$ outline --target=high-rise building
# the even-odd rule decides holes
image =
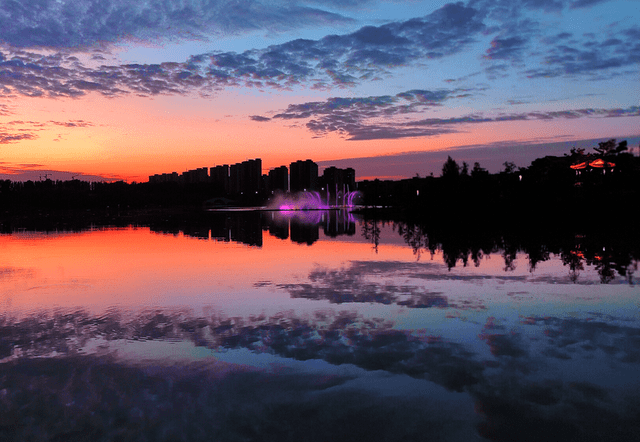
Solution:
[[[177,172],[168,173],[156,174],[149,176],[149,183],[155,184],[162,183],[172,182],[176,182],[176,183],[180,181],[180,177]]]
[[[209,177],[208,168],[203,167],[197,169],[189,170],[182,173],[182,178],[184,183],[188,184],[195,183],[205,183],[209,182]]]
[[[243,195],[245,196],[258,194],[261,189],[262,165],[261,159],[258,158],[235,164],[230,166],[229,177],[229,193],[232,195]]]
[[[293,194],[295,192],[316,190],[318,182],[318,165],[310,159],[304,160],[306,161],[299,160],[290,164],[290,190]]]
[[[217,193],[222,194],[229,194],[229,165],[220,165],[210,168],[210,179]]]
[[[242,167],[242,182],[241,187],[243,192],[248,195],[251,194],[255,195],[259,193],[261,189],[262,167],[262,163],[260,158],[255,158],[241,163]]]
[[[323,198],[326,194],[327,203],[331,205],[342,205],[346,203],[346,199],[349,193],[355,191],[355,170],[351,168],[342,169],[332,166],[325,169],[320,180],[323,191]]]
[[[241,190],[241,163],[237,163],[229,166],[229,194],[234,196],[240,194]]]
[[[286,192],[289,190],[288,168],[284,165],[273,169],[269,171],[268,178],[269,187],[268,190],[273,192],[277,191]]]

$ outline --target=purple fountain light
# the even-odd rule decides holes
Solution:
[[[277,196],[268,206],[269,210],[289,211],[312,210],[324,210],[340,208],[350,208],[355,206],[356,200],[360,195],[360,191],[344,192],[337,192],[335,199],[335,204],[331,205],[329,203],[331,200],[328,190],[325,201],[319,192],[315,191],[307,191],[294,194]]]

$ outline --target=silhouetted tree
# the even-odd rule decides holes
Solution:
[[[604,156],[606,156],[615,153],[616,147],[616,139],[610,139],[609,141],[603,142],[598,143],[599,147],[593,149],[596,151],[596,152]]]
[[[467,176],[469,175],[468,164],[465,162],[463,162],[463,165],[460,173],[462,177],[463,176]]]
[[[471,172],[471,176],[473,179],[477,179],[489,175],[489,172],[485,169],[480,166],[479,162],[475,162],[473,168]]]
[[[593,149],[603,156],[617,155],[628,150],[628,144],[626,140],[621,141],[620,143],[616,144],[616,139],[610,139],[609,141],[603,142],[598,143],[599,147]]]
[[[504,168],[504,172],[508,174],[511,173],[513,173],[517,168],[517,167],[514,162],[506,161],[503,164]]]
[[[459,177],[460,173],[460,167],[455,160],[452,159],[449,155],[447,161],[443,164],[442,173],[442,177],[446,179],[455,179]]]
[[[628,144],[626,140],[622,140],[618,145],[616,149],[616,153],[620,153],[628,150]]]
[[[574,145],[574,147],[570,149],[571,157],[581,157],[585,155],[585,149],[583,148],[576,148]]]

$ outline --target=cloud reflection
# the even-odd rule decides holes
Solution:
[[[38,413],[44,417],[35,425],[15,425],[8,429],[14,437],[59,436],[87,425],[102,436],[145,434],[155,440],[170,440],[179,428],[193,440],[217,434],[222,441],[241,436],[253,440],[268,432],[286,440],[290,435],[308,440],[306,430],[323,436],[338,429],[348,439],[357,434],[387,434],[389,440],[420,440],[431,432],[444,430],[429,417],[433,402],[427,397],[381,397],[372,387],[353,389],[354,374],[307,375],[285,370],[263,370],[205,360],[199,362],[123,361],[115,350],[118,342],[189,342],[217,351],[244,349],[301,361],[322,360],[334,365],[349,364],[372,373],[384,373],[431,381],[449,390],[469,394],[482,421],[476,431],[489,440],[553,440],[552,434],[561,434],[563,440],[601,440],[605,434],[622,441],[638,431],[637,379],[628,376],[640,361],[640,335],[635,324],[604,315],[587,318],[523,317],[520,326],[510,326],[490,316],[477,339],[454,342],[428,332],[398,330],[384,319],[366,319],[353,313],[318,312],[312,317],[299,317],[292,314],[232,318],[214,314],[200,317],[181,310],[156,310],[134,313],[112,310],[100,316],[81,312],[42,312],[23,318],[0,316],[0,407],[15,423]],[[570,358],[584,358],[596,370],[619,373],[616,381],[626,389],[615,394],[606,385],[567,371],[555,372],[552,368],[572,361],[545,356],[546,349],[569,350]],[[94,352],[86,353],[92,341],[102,343]],[[491,357],[483,356],[482,345],[489,345]],[[370,420],[384,421],[384,428],[369,424]],[[547,338],[531,340],[532,333]]]
[[[2,427],[2,434],[12,440],[85,440],[88,434],[101,440],[208,441],[213,440],[336,441],[375,440],[380,437],[390,441],[422,440],[425,435],[437,436],[445,427],[429,398],[391,396],[383,398],[365,390],[347,387],[349,376],[322,376],[281,372],[266,372],[236,367],[232,369],[220,363],[200,363],[161,367],[124,365],[107,358],[71,356],[63,358],[30,359],[2,365],[3,380],[0,400],[4,421],[11,420],[14,424]]]
[[[309,283],[272,284],[278,288],[286,291],[294,298],[299,298],[317,300],[326,300],[334,304],[353,303],[375,303],[388,305],[392,304],[404,306],[411,308],[446,308],[450,307],[465,308],[483,308],[481,303],[462,305],[452,304],[442,292],[433,292],[420,287],[409,285],[397,285],[388,281],[382,284],[375,280],[381,277],[388,277],[406,275],[413,270],[419,272],[410,276],[420,278],[426,275],[418,273],[438,266],[397,262],[368,262],[352,261],[348,267],[335,270],[317,268],[309,274]],[[434,278],[439,278],[436,273],[428,273]],[[261,285],[268,285],[263,281]]]

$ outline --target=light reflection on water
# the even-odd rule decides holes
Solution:
[[[595,259],[583,263],[577,279],[564,255],[553,254],[531,266],[531,254],[519,249],[482,251],[478,267],[471,261],[464,267],[462,253],[426,244],[426,239],[406,234],[409,227],[390,224],[371,225],[348,217],[343,225],[328,216],[302,224],[271,214],[258,214],[259,224],[243,224],[249,213],[182,228],[165,225],[51,234],[17,233],[0,236],[0,416],[0,436],[11,439],[50,439],[81,440],[89,434],[100,440],[353,440],[365,437],[375,440],[633,440],[640,432],[640,380],[637,375],[640,363],[639,290],[627,273],[604,277]]]

